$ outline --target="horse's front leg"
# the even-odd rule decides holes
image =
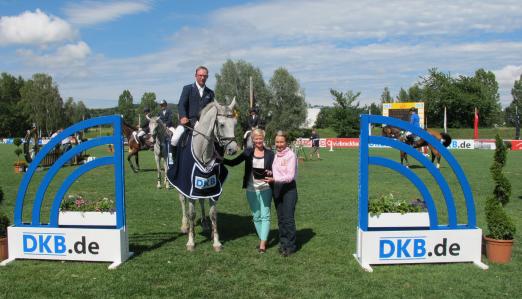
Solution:
[[[157,188],[160,189],[161,189],[161,172],[160,159],[158,155],[155,155],[155,160],[157,171]]]
[[[440,167],[440,160],[441,156],[439,152],[435,152],[433,148],[431,148],[431,159],[433,164],[436,158],[437,159],[436,168],[439,169]]]
[[[187,250],[190,251],[194,251],[195,247],[195,240],[194,242],[195,236],[194,226],[195,222],[195,214],[194,199],[188,198],[188,218],[189,222],[188,237],[188,241],[186,245]]]
[[[131,157],[134,155],[132,154],[134,153],[130,152],[127,157],[127,161],[128,161],[133,172],[136,173],[138,172],[135,168],[132,162]]]
[[[210,204],[209,212],[209,216],[211,220],[212,225],[212,229],[213,247],[214,251],[218,252],[222,250],[224,248],[219,240],[219,237],[217,223],[217,204],[215,200],[209,199],[209,206]]]
[[[164,181],[165,187],[166,189],[170,189],[171,187],[169,182],[167,178],[167,161],[168,160],[164,159]]]
[[[206,232],[210,231],[210,221],[207,217],[205,211],[205,200],[203,199],[199,199],[200,206],[201,210],[201,225],[204,232]]]
[[[139,160],[139,149],[138,149],[135,155],[135,161],[137,169],[137,173],[140,169]]]
[[[182,222],[181,227],[180,229],[181,233],[186,234],[188,233],[188,220],[186,210],[186,197],[180,193],[179,194],[179,200],[181,205],[182,215]]]

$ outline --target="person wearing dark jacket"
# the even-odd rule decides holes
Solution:
[[[163,100],[160,103],[160,110],[159,115],[158,115],[161,120],[168,128],[173,127],[173,116],[172,112],[168,107],[167,101]]]
[[[224,162],[225,165],[234,166],[244,161],[245,165],[242,188],[246,189],[246,195],[253,217],[253,221],[260,240],[258,251],[262,253],[266,252],[268,235],[270,228],[270,213],[272,194],[271,186],[266,182],[267,178],[272,176],[272,165],[274,157],[274,153],[269,149],[264,146],[264,138],[265,134],[263,130],[255,129],[252,134],[254,147],[245,149],[239,156],[231,160],[225,159]]]
[[[194,127],[195,123],[199,120],[199,116],[202,109],[211,102],[214,101],[214,92],[209,88],[205,84],[208,77],[208,69],[203,66],[199,66],[196,70],[195,76],[196,80],[194,83],[184,86],[180,98],[178,105],[179,121],[180,125],[177,127],[171,142],[172,146],[176,146],[180,138],[185,130],[185,126]]]

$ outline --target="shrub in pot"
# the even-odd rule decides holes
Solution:
[[[509,201],[511,194],[511,185],[509,181],[502,171],[505,165],[507,156],[507,147],[497,133],[496,138],[496,148],[494,156],[494,161],[490,169],[491,174],[495,184],[493,194],[486,199],[485,212],[488,231],[484,238],[486,242],[486,253],[489,260],[495,263],[508,263],[511,259],[513,241],[516,230],[515,224],[503,208]]]

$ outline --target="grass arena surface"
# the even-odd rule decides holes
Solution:
[[[218,226],[224,249],[220,254],[213,252],[210,239],[202,231],[200,225],[196,229],[196,252],[186,252],[187,237],[179,233],[181,213],[176,190],[156,189],[156,176],[151,152],[140,152],[142,172],[134,175],[125,160],[126,207],[130,249],[135,255],[115,271],[107,270],[108,263],[102,263],[18,260],[0,269],[0,297],[16,298],[51,297],[150,297],[281,298],[414,297],[437,298],[518,297],[522,292],[522,218],[522,152],[509,152],[505,173],[512,184],[512,198],[506,209],[518,227],[512,262],[506,265],[491,265],[483,255],[483,261],[491,266],[484,272],[470,263],[458,264],[442,264],[375,266],[373,274],[364,272],[352,256],[356,244],[358,173],[358,149],[321,151],[322,161],[306,161],[299,164],[298,190],[299,196],[296,211],[297,236],[301,249],[286,259],[277,253],[277,221],[274,207],[272,205],[272,220],[268,252],[262,255],[256,251],[257,239],[244,192],[241,188],[243,165],[232,168],[218,206]],[[493,187],[489,171],[494,151],[484,150],[461,150],[452,152],[461,165],[471,185],[476,205],[478,226],[485,230],[484,204]],[[419,198],[419,193],[404,177],[383,168],[370,166],[370,194],[374,197],[392,192],[395,197],[410,199]],[[0,145],[0,183],[5,193],[6,201],[2,207],[12,219],[16,194],[22,175],[14,173],[12,164],[16,159],[13,145]],[[113,196],[113,182],[112,167],[102,167],[85,175],[72,186],[71,193],[80,193],[88,197]],[[44,203],[48,203],[61,182],[75,167],[66,166],[62,169],[48,191]],[[423,179],[430,190],[439,189],[423,167],[413,167],[413,171]],[[465,222],[466,213],[462,193],[455,192],[455,200],[460,222]],[[453,190],[461,190],[444,159],[441,170]],[[440,224],[446,220],[441,193],[434,191],[433,195],[439,209]],[[375,149],[370,152],[398,160],[400,153],[389,149]],[[31,185],[29,200],[46,170],[37,173]],[[99,157],[109,154],[104,146],[88,151],[92,156]],[[45,208],[41,219],[47,219],[49,204]],[[31,213],[27,207],[24,211],[25,220]],[[25,206],[30,207],[31,201],[26,201]]]

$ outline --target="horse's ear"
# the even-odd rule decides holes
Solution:
[[[237,104],[236,101],[236,97],[234,97],[232,101],[228,107],[229,107],[232,111]]]

